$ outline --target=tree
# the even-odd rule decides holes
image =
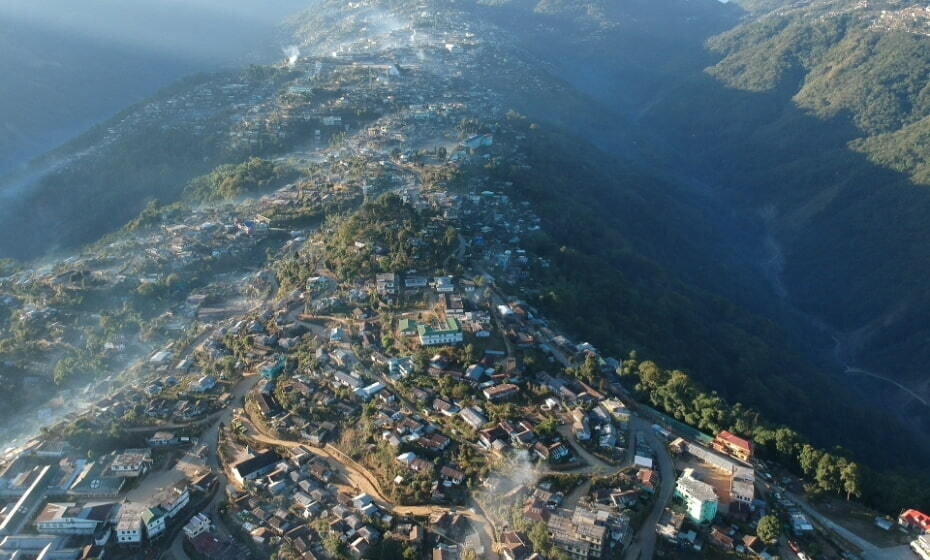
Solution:
[[[765,543],[769,545],[775,544],[777,542],[782,530],[781,524],[777,517],[773,515],[766,515],[761,518],[757,526],[757,536]]]
[[[539,435],[545,437],[551,436],[556,434],[557,428],[557,424],[555,419],[551,418],[547,418],[538,424],[535,431]]]
[[[861,471],[859,465],[854,462],[848,462],[840,471],[840,478],[848,501],[853,497],[861,497],[862,493],[861,486]]]
[[[836,458],[828,453],[825,452],[818,463],[815,478],[817,484],[820,489],[827,492],[839,490],[839,468]]]
[[[782,427],[775,430],[775,447],[777,452],[782,459],[793,457],[795,454],[797,446],[799,442],[799,438],[798,434],[789,428]]]
[[[538,522],[531,527],[527,533],[527,536],[533,546],[533,551],[541,555],[546,556],[550,549],[551,545],[546,524]]]
[[[823,454],[823,452],[808,444],[804,444],[801,449],[798,458],[799,465],[803,473],[807,476],[812,476],[815,472]]]
[[[600,371],[600,366],[597,357],[593,354],[589,353],[586,358],[584,364],[579,368],[577,373],[579,378],[591,384],[597,377]]]
[[[339,538],[335,535],[331,534],[325,538],[323,544],[324,548],[328,554],[332,557],[336,557],[341,555],[343,551],[343,544]]]

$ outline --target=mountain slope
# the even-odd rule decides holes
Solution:
[[[898,252],[919,251],[906,237],[910,224],[878,219],[899,203],[920,212],[918,189],[913,205],[900,199],[902,178],[878,168],[846,144],[858,128],[836,116],[827,121],[793,104],[795,80],[815,45],[795,52],[785,47],[784,62],[753,81],[737,72],[771,46],[754,43],[786,26],[752,28],[767,18],[749,20],[727,40],[729,80],[745,89],[728,88],[703,69],[720,58],[702,49],[705,39],[735,23],[739,12],[714,0],[601,2],[560,1],[460,2],[378,0],[350,3],[326,0],[291,22],[306,57],[296,63],[196,78],[136,106],[54,155],[64,162],[39,182],[37,189],[0,207],[6,251],[33,256],[56,246],[74,247],[118,228],[144,207],[147,198],[176,202],[190,179],[224,163],[240,163],[252,156],[292,158],[311,168],[321,146],[330,145],[347,177],[360,173],[351,149],[366,155],[382,140],[404,165],[439,156],[434,141],[456,131],[459,141],[474,133],[489,132],[508,157],[479,156],[474,176],[453,176],[473,189],[498,188],[526,203],[543,219],[545,235],[524,239],[554,264],[538,272],[526,294],[576,334],[620,356],[632,348],[690,374],[732,401],[752,405],[825,445],[842,444],[864,457],[879,444],[894,452],[869,459],[878,465],[902,456],[917,466],[930,463],[918,439],[890,413],[848,388],[814,351],[831,340],[780,300],[780,275],[794,303],[836,325],[860,325],[904,302],[903,316],[923,309],[915,287],[904,295],[878,286],[885,274],[915,281],[923,269],[900,267],[880,245],[888,240]],[[763,251],[765,234],[784,248],[785,266]],[[841,42],[838,33],[817,35],[819,45]],[[909,118],[903,109],[893,113],[902,124]],[[383,128],[401,131],[382,139]],[[879,118],[863,111],[863,123]],[[785,39],[793,46],[801,30]],[[495,184],[479,183],[489,173]],[[822,394],[837,396],[824,405]]]
[[[703,73],[694,71],[676,91],[651,108],[643,120],[658,129],[686,159],[688,168],[728,190],[727,196],[750,212],[762,215],[785,258],[782,277],[793,305],[827,323],[834,330],[843,364],[858,364],[904,382],[917,391],[930,391],[926,374],[928,326],[924,318],[930,296],[923,280],[930,271],[930,256],[923,241],[930,232],[926,216],[930,208],[926,162],[930,157],[927,140],[930,61],[927,11],[908,2],[857,2],[834,0],[823,2],[801,2],[752,18],[707,42],[720,58]],[[895,406],[907,406],[898,398]]]

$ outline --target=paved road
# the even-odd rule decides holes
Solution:
[[[587,466],[576,469],[564,470],[548,470],[543,474],[587,474],[605,476],[610,476],[618,473],[622,467],[610,464],[592,454],[582,447],[574,442],[572,429],[571,425],[563,424],[558,426],[557,430],[564,440],[569,443],[577,455],[588,464]]]
[[[229,426],[235,407],[235,403],[253,388],[261,378],[258,374],[242,378],[232,391],[233,399],[230,405],[221,412],[215,421],[201,436],[201,440],[207,448],[206,465],[217,475],[217,489],[213,499],[203,511],[209,514],[214,522],[214,528],[221,540],[237,541],[222,522],[218,512],[218,508],[225,498],[228,481],[225,471],[218,458],[218,442],[221,425]],[[190,560],[183,548],[184,534],[182,530],[177,534],[170,548],[171,555],[177,560]]]
[[[647,560],[653,557],[656,538],[656,526],[665,508],[671,499],[674,491],[675,481],[675,471],[671,456],[668,451],[665,443],[658,438],[647,421],[639,417],[634,416],[631,420],[634,424],[634,432],[640,432],[655,452],[661,478],[659,490],[652,510],[635,536],[631,545],[624,554],[624,560]]]
[[[907,545],[885,548],[881,548],[863,538],[823,515],[807,502],[803,497],[793,493],[786,492],[787,497],[823,526],[836,533],[842,538],[861,550],[863,557],[867,560],[913,560],[917,557]]]

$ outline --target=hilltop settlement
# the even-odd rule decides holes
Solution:
[[[553,265],[532,190],[520,184],[520,171],[533,167],[526,146],[535,131],[488,82],[488,73],[526,88],[551,87],[499,55],[506,36],[410,11],[410,20],[379,33],[374,25],[354,42],[333,44],[323,32],[311,52],[268,68],[219,77],[171,91],[118,117],[72,167],[103,157],[136,128],[158,125],[221,147],[228,162],[187,185],[182,203],[152,205],[123,229],[61,261],[0,270],[0,303],[10,311],[10,365],[19,375],[0,378],[5,390],[22,392],[24,407],[10,412],[10,426],[39,426],[6,451],[0,467],[0,559],[59,560],[141,558],[165,559],[504,558],[508,560],[640,558],[930,558],[930,517],[912,509],[890,519],[854,505],[856,474],[814,449],[829,472],[819,493],[739,428],[698,429],[696,419],[645,403],[652,362],[609,355],[565,329],[538,304]],[[51,386],[73,387],[56,405],[32,407]],[[349,26],[370,24],[362,2]],[[20,359],[27,350],[45,359]]]

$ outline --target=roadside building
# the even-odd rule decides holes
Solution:
[[[42,510],[36,518],[34,523],[38,533],[60,535],[92,535],[101,527],[108,523],[119,508],[116,504],[79,505],[74,503],[64,503],[50,502]]]
[[[606,543],[608,532],[605,515],[598,516],[598,512],[577,508],[573,511],[565,510],[558,510],[550,515],[547,524],[548,533],[553,546],[566,553],[573,559],[582,560],[602,557]]]
[[[693,477],[693,469],[686,469],[677,482],[675,494],[685,502],[687,513],[692,520],[698,523],[711,522],[716,516],[719,500],[712,486]]]
[[[237,483],[241,485],[248,480],[254,480],[259,477],[272,471],[278,463],[282,459],[279,454],[272,450],[268,450],[233,465],[232,470],[233,476]]]
[[[899,525],[909,531],[926,533],[930,531],[930,515],[925,514],[917,510],[909,509],[901,513],[898,519]]]
[[[752,445],[749,441],[735,435],[728,431],[721,431],[712,442],[711,447],[738,459],[747,462],[751,460],[753,453]]]
[[[135,512],[125,511],[120,514],[117,524],[116,532],[117,536],[117,542],[121,545],[131,546],[141,544],[143,535],[143,525],[141,517]]]

